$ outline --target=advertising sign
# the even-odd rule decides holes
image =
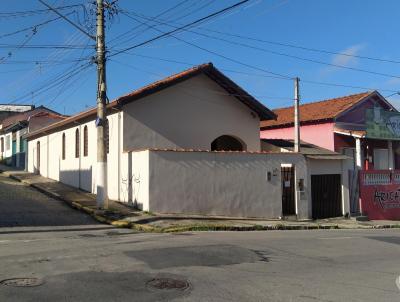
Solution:
[[[373,109],[366,109],[366,137],[371,138],[379,139],[383,139],[400,140],[400,112],[385,111],[380,108],[375,108]]]

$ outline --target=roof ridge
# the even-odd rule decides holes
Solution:
[[[347,95],[333,98],[329,99],[319,100],[306,103],[300,104],[300,106],[311,105],[325,102],[332,101],[340,99],[348,98],[353,97],[360,95],[367,95],[371,94],[376,91],[374,90],[370,90],[372,91],[367,91],[354,94]],[[272,109],[272,111],[287,109],[293,108],[295,106],[293,105],[294,106],[283,107]]]

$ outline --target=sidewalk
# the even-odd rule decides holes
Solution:
[[[225,230],[230,231],[273,230],[300,230],[323,229],[359,229],[382,228],[400,228],[400,221],[357,221],[354,219],[346,219],[338,218],[313,221],[295,221],[273,220],[245,219],[213,216],[185,215],[155,215],[137,210],[115,201],[109,200],[109,210],[105,211],[96,209],[96,196],[92,194],[44,177],[31,173],[19,170],[8,166],[0,165],[0,172],[4,175],[28,185],[53,198],[61,200],[65,202],[74,208],[85,212],[92,216],[98,221],[120,227],[132,228],[140,231],[155,232],[211,231]]]

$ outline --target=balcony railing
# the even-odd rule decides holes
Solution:
[[[360,171],[360,178],[361,184],[366,186],[373,185],[381,185],[400,184],[400,170],[373,170],[371,171]]]

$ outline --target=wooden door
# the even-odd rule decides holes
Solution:
[[[294,167],[282,167],[281,169],[282,191],[282,212],[283,216],[294,215],[296,214],[295,203],[295,184]]]

